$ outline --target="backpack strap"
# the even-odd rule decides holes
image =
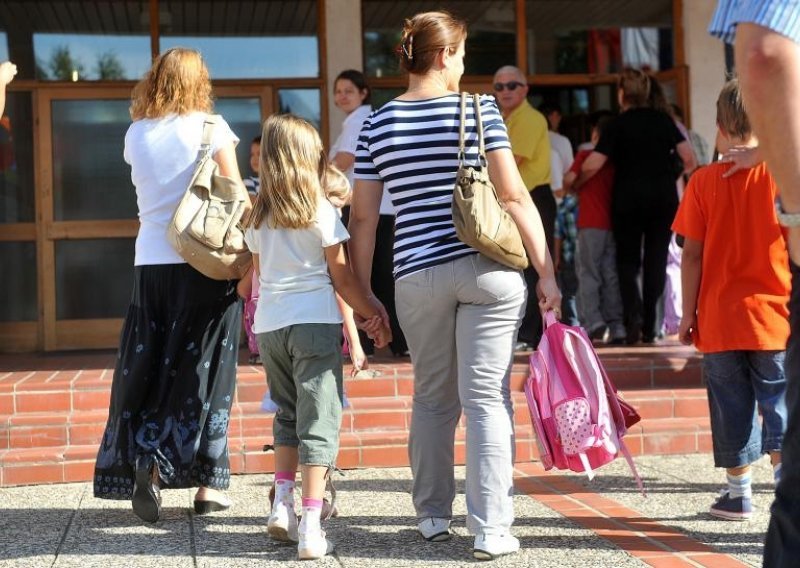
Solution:
[[[636,467],[629,450],[623,439],[620,436],[619,441],[619,447],[630,468],[632,474],[643,497],[646,497],[646,491],[644,487],[643,481]]]

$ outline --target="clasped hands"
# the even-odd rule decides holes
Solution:
[[[376,348],[382,348],[388,345],[392,339],[392,334],[389,322],[389,316],[384,306],[374,295],[370,295],[369,299],[376,309],[378,313],[368,318],[363,317],[361,314],[354,314],[357,328],[365,332],[373,341]]]

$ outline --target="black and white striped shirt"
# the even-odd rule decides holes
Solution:
[[[364,124],[359,139],[355,164],[355,179],[381,181],[390,195],[396,214],[394,253],[394,274],[396,279],[477,252],[457,239],[451,213],[452,199],[458,165],[459,95],[453,94],[437,98],[414,101],[393,100],[371,114]],[[493,98],[485,95],[480,99],[486,151],[510,147],[504,122]],[[468,97],[465,143],[468,163],[478,163],[478,139],[471,99]]]

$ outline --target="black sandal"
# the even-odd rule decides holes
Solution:
[[[136,458],[135,480],[132,498],[132,507],[135,514],[144,521],[154,523],[159,520],[161,511],[160,476],[158,464],[152,455],[143,455]]]

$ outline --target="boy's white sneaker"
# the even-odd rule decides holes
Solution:
[[[277,541],[297,543],[299,541],[298,534],[298,519],[293,507],[286,503],[281,501],[275,501],[273,504],[267,527],[268,534]]]
[[[499,534],[485,534],[481,533],[476,536],[474,541],[473,554],[476,559],[481,560],[493,560],[501,556],[513,554],[519,551],[520,547],[520,543],[518,539],[509,533]]]
[[[450,524],[450,519],[430,517],[418,523],[418,530],[423,537],[430,542],[442,542],[450,539],[452,535],[449,530]]]
[[[299,534],[298,557],[301,560],[314,560],[322,558],[333,551],[334,547],[332,542],[327,539],[324,531],[319,529]]]

